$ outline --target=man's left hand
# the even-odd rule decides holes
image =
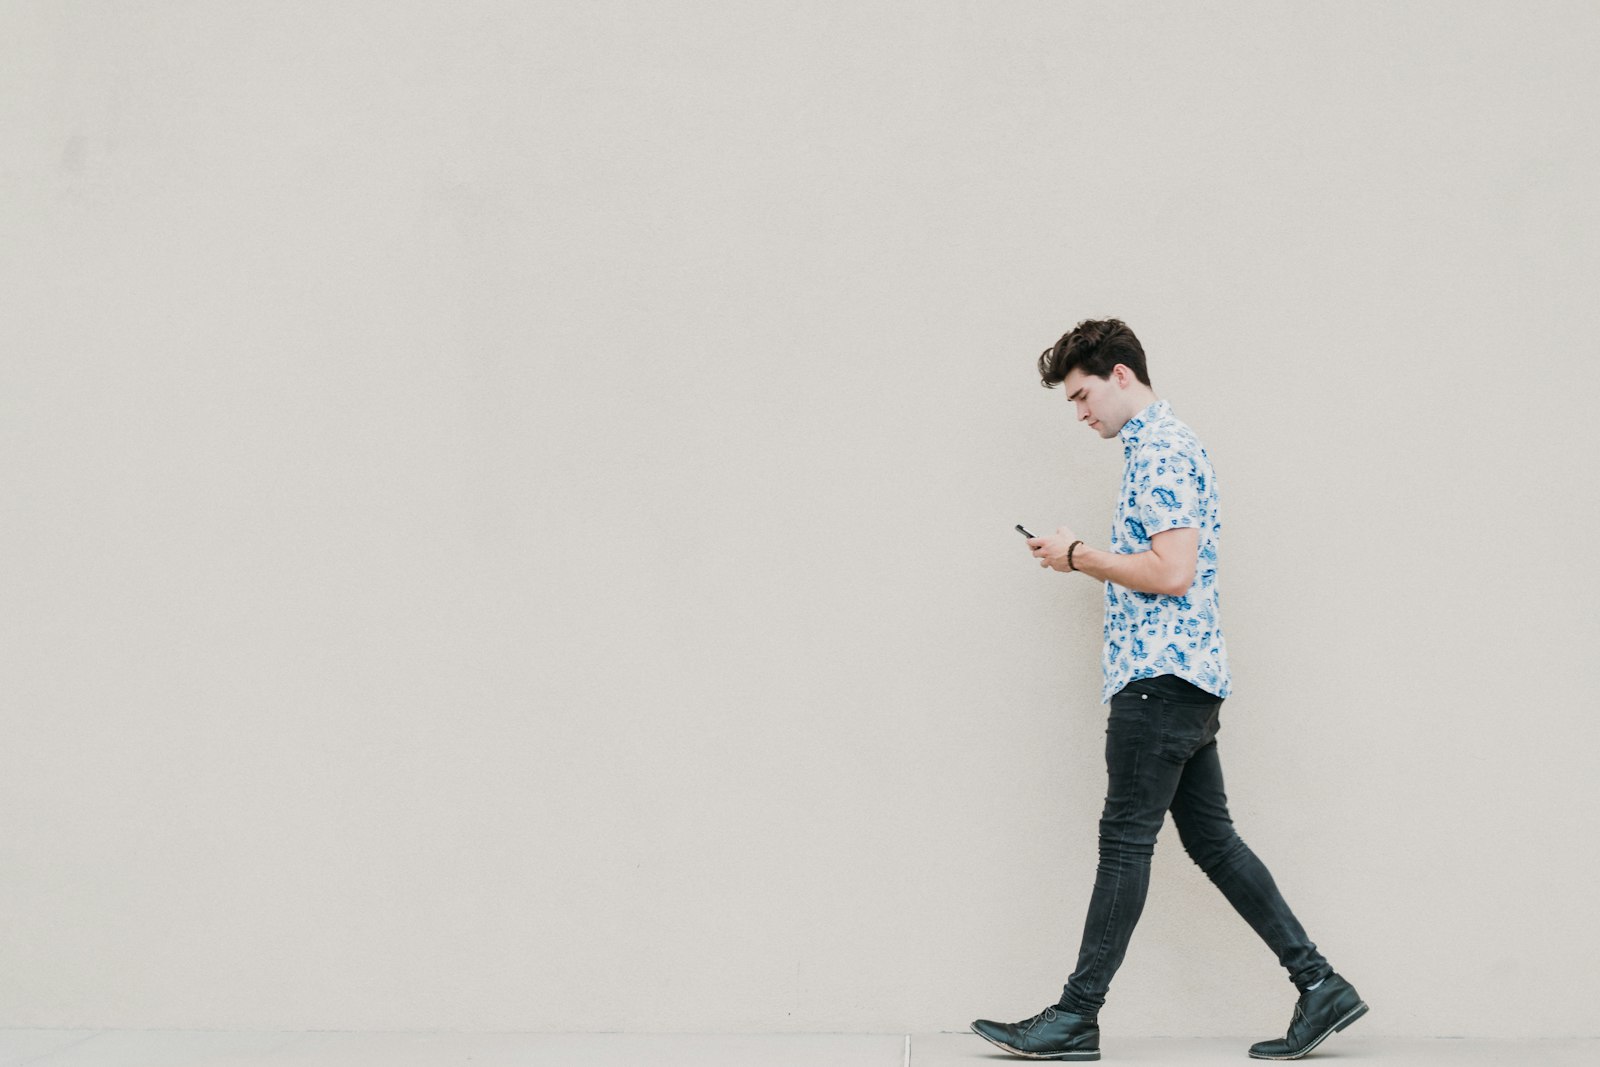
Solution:
[[[1072,570],[1067,563],[1068,551],[1074,541],[1078,540],[1070,528],[1061,525],[1053,535],[1031,538],[1027,542],[1032,550],[1032,555],[1040,560],[1041,567],[1053,569],[1063,572]]]

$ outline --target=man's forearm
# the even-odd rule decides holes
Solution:
[[[1173,565],[1152,551],[1126,554],[1108,552],[1079,545],[1071,556],[1074,569],[1100,581],[1107,581],[1134,591],[1156,594],[1180,596],[1187,592],[1192,578],[1177,572]]]

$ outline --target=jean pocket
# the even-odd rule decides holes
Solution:
[[[1159,702],[1153,697],[1143,694],[1123,691],[1116,694],[1111,698],[1106,731],[1109,742],[1142,746],[1148,743],[1149,738],[1159,733],[1159,723],[1155,721],[1154,711]]]
[[[1160,713],[1160,726],[1157,753],[1162,758],[1181,763],[1186,762],[1201,748],[1214,739],[1218,730],[1221,702],[1196,703],[1167,700],[1162,702]]]

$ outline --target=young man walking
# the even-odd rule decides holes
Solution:
[[[1108,790],[1099,828],[1099,861],[1076,966],[1058,1003],[1015,1025],[977,1019],[972,1030],[1010,1053],[1035,1059],[1094,1060],[1100,1056],[1097,1016],[1145,903],[1153,846],[1169,809],[1185,850],[1276,955],[1300,993],[1286,1037],[1254,1044],[1248,1055],[1263,1059],[1298,1059],[1369,1010],[1354,988],[1331,968],[1285,903],[1266,867],[1237,835],[1229,816],[1217,748],[1220,709],[1231,688],[1217,590],[1218,496],[1210,460],[1195,435],[1152,390],[1141,345],[1124,322],[1084,320],[1040,356],[1038,367],[1044,386],[1062,385],[1079,421],[1124,448],[1125,464],[1109,549],[1092,548],[1065,527],[1027,542],[1041,566],[1106,583],[1102,699],[1110,704],[1106,746]]]

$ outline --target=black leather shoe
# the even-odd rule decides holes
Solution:
[[[1368,1006],[1349,983],[1337,974],[1330,974],[1315,990],[1302,993],[1297,1002],[1286,1037],[1257,1043],[1251,1046],[1248,1054],[1253,1058],[1281,1060],[1297,1059],[1309,1053],[1334,1032],[1341,1031],[1368,1011]]]
[[[1100,1059],[1098,1026],[1095,1018],[1068,1012],[1055,1007],[1048,1007],[1035,1016],[1015,1024],[999,1023],[980,1019],[972,1023],[973,1031],[1008,1052],[1024,1058],[1066,1060],[1096,1060]]]

